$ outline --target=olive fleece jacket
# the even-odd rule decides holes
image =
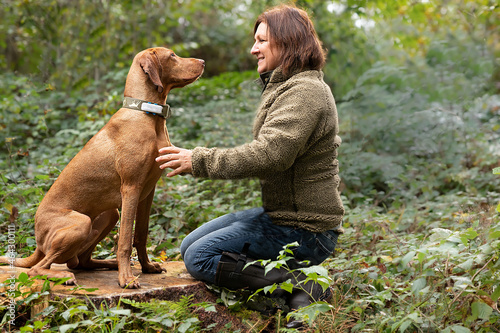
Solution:
[[[314,232],[322,232],[334,229],[341,230],[340,226],[345,211],[338,190],[340,182],[337,155],[337,149],[342,142],[338,134],[338,117],[334,99],[330,89],[323,79],[323,72],[315,70],[306,70],[285,76],[279,66],[271,75],[262,93],[262,97],[253,126],[253,142],[229,149],[196,147],[192,152],[192,172],[195,177],[208,177],[214,179],[234,179],[252,177],[258,177],[261,183],[263,206],[266,212],[275,224],[298,227]]]

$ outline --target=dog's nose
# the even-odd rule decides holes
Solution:
[[[200,61],[203,66],[205,66],[205,61],[202,59],[198,59],[196,60]]]

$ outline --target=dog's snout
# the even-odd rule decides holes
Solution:
[[[201,62],[202,65],[205,66],[205,61],[202,59],[196,59],[200,62]]]

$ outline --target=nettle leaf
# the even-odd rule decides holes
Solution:
[[[424,270],[428,269],[430,267],[438,260],[436,259],[431,259],[430,261],[423,266]]]
[[[448,242],[455,243],[451,246],[453,246],[456,244],[464,243],[464,238],[465,240],[465,244],[463,245],[467,246],[468,244],[467,239],[460,236],[458,232],[456,232],[451,235],[450,235],[446,241]]]
[[[500,297],[500,284],[497,284],[495,289],[491,296],[491,298],[495,303]]]
[[[272,284],[274,285],[267,286],[263,288],[263,290],[265,294],[274,292],[277,288],[277,284]]]
[[[407,320],[405,321],[401,324],[399,328],[399,332],[404,333],[408,327],[412,324],[412,321],[411,320]]]
[[[490,306],[485,303],[481,302],[475,302],[471,304],[472,314],[475,319],[476,318],[487,320],[489,319],[493,311],[493,310]]]
[[[468,271],[472,268],[474,263],[474,259],[471,258],[462,263],[457,266],[458,267],[464,270],[464,271]]]
[[[310,274],[314,274],[315,272],[316,276],[319,276],[328,277],[328,272],[326,268],[322,266],[318,265],[314,266],[312,266],[299,269],[301,271],[305,274],[309,276]]]
[[[452,276],[452,279],[455,281],[454,286],[458,288],[462,288],[464,289],[473,284],[470,278],[469,277],[459,276]]]
[[[411,289],[414,294],[416,294],[423,289],[426,285],[426,278],[420,278],[416,280],[415,280],[412,285]]]
[[[68,331],[76,328],[80,326],[86,326],[95,325],[93,324],[95,323],[90,320],[86,320],[71,324],[67,324],[59,326],[59,332],[64,333]]]
[[[275,269],[279,269],[286,263],[283,261],[273,261],[266,264],[265,269],[265,275],[267,275],[272,269],[277,268]]]
[[[120,309],[114,308],[116,309],[109,309],[110,313],[117,315],[119,315],[130,316],[131,312],[131,310],[127,309]]]
[[[481,246],[480,245],[479,249],[483,254],[488,255],[492,253],[495,249],[492,245],[488,244],[485,244]]]
[[[322,288],[323,290],[324,293],[330,285],[330,281],[323,279],[318,279],[317,282]]]
[[[64,333],[69,330],[77,328],[79,326],[80,322],[72,324],[67,324],[59,326],[59,332]]]
[[[191,305],[190,307],[197,308],[201,308],[205,310],[206,311],[211,312],[215,312],[217,311],[214,304],[213,303],[205,302],[199,302],[201,303],[196,303]]]
[[[59,315],[62,317],[67,321],[76,313],[81,313],[88,310],[87,306],[81,305],[83,306],[73,307],[72,307],[68,309]]]
[[[399,325],[399,332],[404,333],[409,326],[414,322],[417,322],[419,317],[418,315],[419,314],[415,312],[413,313],[412,313],[403,318],[403,320],[392,325],[392,331],[395,331],[398,327]]]
[[[184,322],[179,325],[178,330],[178,331],[182,333],[186,332],[195,324],[199,322],[199,319],[197,318],[187,318],[189,319],[185,319]]]
[[[465,246],[467,246],[469,241],[477,237],[478,235],[478,233],[474,230],[472,228],[468,228],[468,229],[461,233],[460,234],[460,239]]]
[[[454,326],[450,326],[449,329],[454,332],[457,333],[469,333],[471,332],[470,329],[467,328],[460,325],[452,325]]]
[[[294,286],[291,282],[292,281],[288,280],[280,284],[280,288],[290,293],[292,293]]]
[[[24,302],[27,304],[29,304],[31,301],[36,300],[40,297],[40,294],[35,292],[36,293],[31,293],[29,296],[24,299]]]
[[[30,277],[26,274],[28,273],[23,272],[21,273],[20,274],[18,278],[19,282],[24,283],[26,283],[29,278]]]
[[[328,303],[321,301],[323,302],[319,302],[313,303],[308,306],[299,309],[293,312],[291,312],[287,315],[287,319],[293,317],[297,319],[301,319],[307,321],[310,326],[314,321],[319,314],[328,312],[334,307]]]
[[[454,233],[450,230],[441,228],[436,228],[432,229],[432,234],[429,238],[430,241],[433,242],[446,239],[452,235],[450,234]]]
[[[409,263],[415,256],[416,255],[416,251],[410,251],[404,256],[401,262],[403,267],[406,267]]]

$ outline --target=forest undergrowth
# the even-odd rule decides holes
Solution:
[[[308,323],[307,332],[500,332],[500,173],[500,97],[498,87],[498,44],[482,42],[495,40],[495,25],[486,10],[468,21],[464,31],[460,14],[441,16],[431,1],[398,7],[370,1],[364,5],[385,6],[372,32],[375,42],[341,19],[338,26],[328,20],[333,11],[321,17],[324,1],[302,1],[317,10],[317,27],[329,51],[325,77],[337,99],[342,144],[339,149],[341,193],[346,213],[336,252],[319,267],[305,271],[309,278],[333,287],[334,297],[329,303],[319,302],[292,314]],[[49,51],[44,59],[36,44],[27,43],[23,52],[38,52],[44,78],[22,72],[22,66],[37,66],[32,59],[0,74],[0,243],[0,256],[7,251],[10,225],[15,225],[15,245],[18,256],[27,256],[35,250],[34,215],[42,198],[68,162],[120,107],[128,68],[123,59],[108,68],[103,62],[93,70],[90,62],[81,67],[81,79],[64,75],[73,64],[71,52],[51,62]],[[214,327],[203,325],[204,312],[214,311],[214,305],[223,305],[248,326],[247,332],[292,332],[282,327],[287,313],[263,314],[254,311],[255,299],[215,289],[216,302],[198,302],[187,296],[173,302],[134,303],[126,300],[113,307],[73,300],[52,300],[44,312],[30,318],[28,314],[36,301],[50,291],[48,280],[39,292],[23,291],[34,282],[25,275],[19,276],[15,293],[16,325],[10,329],[25,332],[158,332],[210,332]],[[254,82],[258,74],[243,67],[207,75],[187,87],[170,92],[168,100],[174,116],[166,122],[173,145],[183,147],[233,147],[251,140],[252,123],[261,93]],[[159,179],[151,214],[148,250],[153,261],[180,260],[179,246],[183,238],[198,226],[223,214],[261,205],[259,181],[253,178],[233,181],[199,179],[188,175]],[[116,228],[96,247],[95,258],[114,258]],[[177,41],[174,34],[169,40],[183,54],[194,53],[195,42]],[[105,44],[91,40],[111,40],[103,27],[89,35],[88,47]],[[9,326],[9,297],[0,307],[0,324],[5,331]],[[61,46],[72,41],[78,20],[65,36],[58,36]],[[285,265],[290,254],[285,248],[282,257],[268,265]],[[28,18],[31,9],[21,4],[13,9]],[[229,324],[221,331],[236,332],[243,330]],[[38,35],[37,30],[26,30],[23,39]],[[347,9],[366,14],[346,0]],[[65,16],[65,6],[59,6],[61,16],[54,13],[54,20]],[[451,1],[467,8],[475,2]],[[204,12],[185,7],[194,16]],[[227,39],[244,36],[239,25],[237,34]],[[127,41],[122,53],[133,48]],[[34,26],[40,17],[31,15]],[[148,39],[160,38],[154,33]]]

